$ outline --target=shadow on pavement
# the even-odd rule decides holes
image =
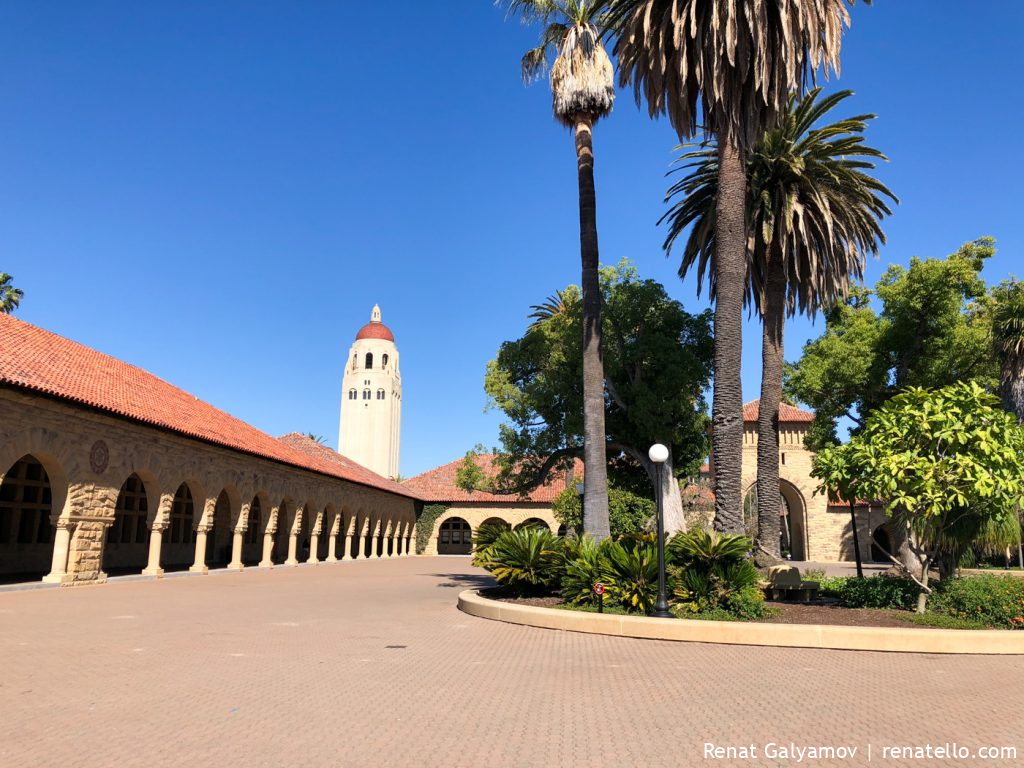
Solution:
[[[446,588],[454,588],[456,587],[464,589],[476,587],[479,588],[492,587],[496,586],[496,581],[492,576],[483,574],[446,573],[448,574],[435,573],[426,575],[449,580],[436,585],[439,587]]]

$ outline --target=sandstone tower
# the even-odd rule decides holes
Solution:
[[[381,320],[380,307],[374,305],[370,322],[360,329],[350,350],[343,377],[339,440],[339,452],[383,476],[393,478],[398,476],[401,408],[401,382],[398,353],[392,332]]]

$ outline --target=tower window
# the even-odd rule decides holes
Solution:
[[[367,389],[363,391],[363,400],[370,400],[371,398],[371,393],[369,389]]]
[[[386,368],[388,364],[389,358],[390,357],[386,354],[382,354],[382,368]]]
[[[356,400],[357,398],[357,392],[355,388],[349,390],[348,398],[351,400]]]
[[[384,400],[385,398],[385,390],[383,389],[378,389],[377,392],[377,399],[380,400]]]
[[[372,369],[373,365],[373,354],[369,352],[365,356],[365,368]]]

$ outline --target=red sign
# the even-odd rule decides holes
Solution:
[[[603,595],[605,591],[605,586],[600,582],[596,582],[593,587],[594,593],[598,595]]]

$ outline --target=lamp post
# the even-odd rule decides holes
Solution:
[[[653,444],[649,450],[648,457],[655,464],[657,483],[656,491],[657,513],[657,546],[658,568],[658,593],[654,609],[654,616],[662,618],[672,618],[668,605],[666,592],[664,524],[662,475],[665,461],[669,458],[669,449],[663,444]]]

